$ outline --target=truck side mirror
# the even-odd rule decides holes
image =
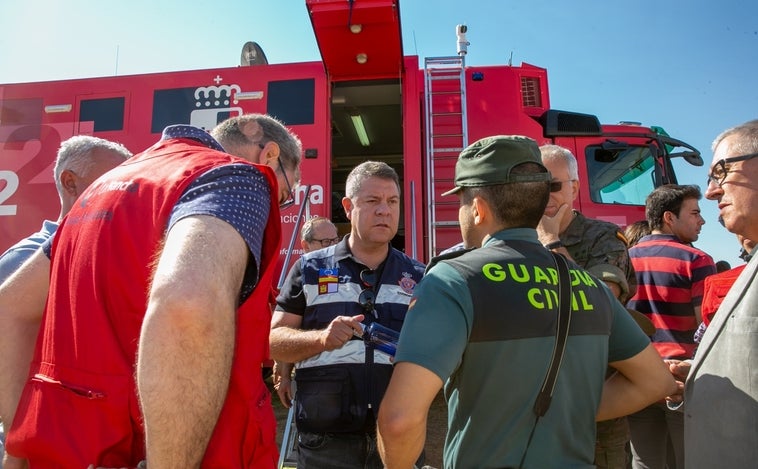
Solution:
[[[694,166],[703,166],[704,162],[700,153],[695,151],[684,151],[680,152],[674,153],[669,154],[669,158],[681,157],[685,159],[688,163]]]

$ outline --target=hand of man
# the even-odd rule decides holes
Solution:
[[[558,210],[555,215],[551,217],[546,215],[542,215],[540,222],[537,227],[538,238],[543,245],[549,244],[560,240],[559,236],[560,226],[561,222],[566,211],[572,208],[567,204],[563,204]]]
[[[294,366],[290,363],[275,361],[273,369],[273,377],[274,387],[276,390],[282,404],[287,408],[291,408],[294,397],[292,387],[291,373]]]
[[[666,401],[672,404],[678,404],[683,401],[684,383],[686,380],[691,368],[691,361],[687,360],[685,361],[673,359],[664,359],[664,361],[668,366],[671,373],[675,379],[677,384],[677,391],[673,394],[666,397]]]
[[[688,360],[664,359],[664,362],[668,365],[671,372],[675,379],[685,381],[689,374],[691,368],[692,362]]]
[[[361,326],[361,322],[364,318],[363,314],[350,317],[346,316],[337,316],[322,332],[321,341],[324,351],[331,351],[342,347],[346,342],[352,338],[354,334],[362,335],[363,330]]]

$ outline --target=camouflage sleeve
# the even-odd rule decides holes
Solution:
[[[588,238],[594,241],[585,264],[584,268],[592,274],[604,281],[616,283],[621,291],[620,301],[623,303],[632,296],[632,288],[636,289],[636,282],[631,266],[625,241],[621,232],[610,229],[605,229],[601,231]]]

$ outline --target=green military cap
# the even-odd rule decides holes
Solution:
[[[478,187],[510,183],[550,181],[552,176],[546,169],[544,173],[528,174],[510,174],[513,168],[523,163],[534,163],[544,167],[541,161],[541,157],[538,145],[534,140],[523,136],[504,136],[500,135],[483,138],[470,145],[461,152],[457,161],[455,169],[455,188],[442,194],[443,196],[455,194],[464,187]]]

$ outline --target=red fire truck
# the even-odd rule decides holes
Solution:
[[[157,141],[164,126],[181,123],[210,128],[229,116],[253,112],[275,115],[297,134],[304,143],[303,178],[296,205],[280,215],[284,229],[283,254],[292,249],[289,240],[303,216],[324,215],[347,227],[339,203],[348,171],[364,160],[383,160],[395,168],[401,177],[404,204],[396,245],[422,261],[459,241],[456,199],[439,195],[452,186],[455,159],[462,148],[481,137],[498,134],[520,134],[567,147],[577,156],[582,187],[576,207],[588,216],[608,220],[623,226],[644,217],[644,198],[657,185],[677,182],[671,160],[680,156],[693,165],[703,165],[697,149],[669,136],[660,129],[633,124],[601,125],[595,116],[551,109],[546,69],[528,64],[479,66],[466,65],[466,26],[457,26],[458,54],[424,59],[403,53],[398,0],[305,0],[322,58],[319,62],[269,64],[255,42],[244,45],[240,67],[18,84],[0,85],[0,252],[38,228],[43,219],[55,219],[60,208],[51,170],[61,141],[75,134],[88,134],[120,142],[136,153]]]

